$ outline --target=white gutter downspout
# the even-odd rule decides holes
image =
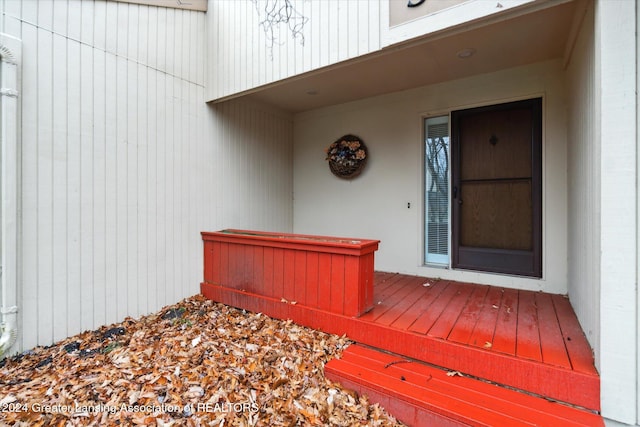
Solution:
[[[1,324],[0,322],[0,360],[1,360],[10,354],[10,351],[17,339],[18,333],[18,329],[15,317],[17,313],[17,306],[6,308],[3,307],[2,311],[3,319]],[[14,314],[12,319],[8,314]]]
[[[21,41],[5,34],[0,34],[0,170],[2,174],[0,178],[1,210],[1,218],[0,225],[1,229],[0,286],[0,313],[1,317],[0,330],[0,360],[10,354],[18,336],[18,291],[17,287],[18,257],[18,149],[18,117],[19,57],[21,50]]]

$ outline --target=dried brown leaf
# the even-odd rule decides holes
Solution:
[[[51,347],[34,349],[20,359],[9,359],[0,370],[3,386],[0,390],[0,404],[18,402],[96,406],[100,405],[114,412],[81,410],[73,413],[15,412],[0,412],[0,424],[21,426],[78,425],[109,426],[114,425],[201,426],[371,425],[400,425],[382,409],[326,380],[323,374],[323,365],[349,345],[348,339],[302,327],[290,321],[278,321],[259,313],[250,313],[213,302],[198,295],[138,320],[130,319],[71,337]],[[235,411],[223,407],[234,403],[258,409]],[[113,338],[101,339],[107,331],[115,331]],[[139,411],[121,410],[122,405],[129,406]],[[294,306],[296,301],[282,300]],[[153,410],[154,406],[162,406],[162,410]]]

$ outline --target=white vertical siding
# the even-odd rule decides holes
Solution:
[[[203,132],[206,109],[203,100],[203,57],[179,67],[174,63],[184,61],[182,56],[168,56],[172,72],[148,65],[147,42],[150,30],[149,19],[153,8],[154,28],[166,26],[166,21],[157,20],[157,8],[107,2],[75,1],[22,2],[18,8],[13,2],[4,2],[3,28],[23,40],[21,175],[22,238],[21,243],[21,316],[22,348],[48,343],[78,332],[155,309],[197,291],[198,275],[198,232],[203,225],[189,218],[198,212],[187,212],[152,232],[172,236],[163,243],[177,254],[192,253],[194,260],[182,259],[163,264],[154,256],[148,255],[149,224],[155,223],[156,211],[148,209],[147,198],[158,186],[157,177],[151,177],[147,165],[155,162],[157,144],[148,134],[148,117],[157,115],[169,105],[192,105],[195,119],[175,107],[160,123],[178,123],[181,134],[170,134],[171,142],[181,154],[171,158],[162,170],[164,180],[179,187],[180,200],[170,202],[186,206],[193,195],[179,176],[188,174],[195,157],[190,151],[189,140],[201,145],[208,144]],[[171,11],[185,28],[195,27],[197,32],[204,33],[204,18],[199,12]],[[147,93],[156,93],[156,88],[148,86],[159,76],[168,87],[191,88],[148,102]],[[144,271],[164,270],[171,281],[151,282]],[[184,45],[196,44],[191,31],[184,31],[175,37],[185,38]],[[172,289],[159,298],[155,296],[156,285]],[[173,209],[167,205],[155,207],[160,210]],[[178,272],[177,265],[188,267]]]
[[[291,174],[291,120],[286,116],[239,102],[211,107],[205,103],[205,13],[97,0],[2,0],[1,29],[22,40],[20,182],[19,301],[20,350],[48,344],[78,332],[143,314],[197,293],[202,271],[201,231],[232,226],[290,231],[292,227]]]
[[[217,157],[225,159],[217,173],[218,194],[216,198],[219,226],[227,228],[247,227],[260,230],[291,231],[293,222],[292,198],[293,194],[292,149],[292,122],[289,116],[249,102],[237,100],[216,105],[211,108],[217,127],[214,138],[221,141]]]
[[[378,1],[344,0],[336,1],[317,1],[291,0],[296,11],[308,19],[302,31],[304,46],[298,38],[293,38],[285,23],[274,27],[276,39],[272,45],[260,23],[264,18],[264,9],[267,4],[273,6],[274,0],[257,0],[255,4],[249,0],[233,1],[211,1],[207,15],[208,29],[208,57],[212,65],[208,71],[208,100],[217,99],[372,52],[380,48],[380,9]]]
[[[264,30],[265,8],[271,11],[284,10],[284,0],[210,0],[207,14],[208,42],[208,57],[212,65],[208,70],[207,81],[207,100],[224,99],[252,89],[377,51],[389,46],[458,26],[533,3],[535,0],[511,0],[496,7],[495,3],[484,0],[471,0],[394,26],[390,26],[389,11],[391,6],[406,8],[406,1],[398,0],[289,0],[296,12],[292,18],[303,17],[308,19],[298,36],[293,36],[286,22],[277,23],[272,27],[275,40],[270,40],[270,32]],[[305,41],[301,45],[301,35]]]
[[[637,114],[636,59],[630,52],[638,52],[636,42],[636,14],[637,2],[621,2],[597,1],[595,17],[596,37],[597,103],[599,123],[597,135],[600,146],[601,189],[600,220],[601,239],[600,243],[601,255],[600,259],[601,277],[600,308],[601,316],[600,365],[603,415],[630,424],[637,422],[638,378],[636,331],[638,327],[637,286],[637,198],[637,166],[638,135],[636,125]]]
[[[640,29],[640,7],[636,6],[636,31],[635,35],[636,51],[636,104],[636,146],[640,145],[640,53],[640,37],[639,33]],[[639,393],[636,397],[636,424],[640,425],[640,326],[636,324],[637,345],[636,354],[638,371],[636,374],[636,389]],[[640,173],[636,171],[637,182],[636,187],[636,192],[638,223],[640,225]],[[637,299],[636,306],[638,323],[640,323],[640,290],[636,286]],[[640,165],[640,150],[637,150],[637,157],[636,166]],[[640,266],[640,250],[637,254],[636,266]],[[638,226],[636,239],[640,243],[640,228]]]
[[[17,286],[18,268],[18,255],[16,249],[19,235],[18,228],[18,214],[19,210],[18,201],[19,174],[18,133],[19,65],[21,61],[21,45],[20,41],[4,34],[0,34],[0,175],[0,306],[2,310],[2,321],[7,330],[17,331],[17,320],[18,290]],[[7,348],[2,351],[6,352]]]
[[[568,288],[570,299],[583,328],[599,361],[600,311],[599,313],[600,273],[599,257],[600,247],[599,243],[600,229],[599,221],[600,201],[600,160],[596,134],[595,62],[594,15],[593,7],[589,7],[581,25],[566,72],[569,105],[568,112],[568,209],[569,216],[568,227]]]

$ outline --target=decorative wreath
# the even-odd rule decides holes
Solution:
[[[354,178],[361,173],[367,161],[368,155],[367,149],[363,141],[358,137],[354,135],[345,135],[334,142],[325,150],[327,155],[326,160],[328,161],[331,172],[337,177],[347,179]]]

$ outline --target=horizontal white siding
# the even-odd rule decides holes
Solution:
[[[218,99],[276,81],[375,51],[380,49],[380,2],[355,0],[321,1],[290,0],[299,16],[309,18],[301,31],[300,37],[294,38],[285,23],[274,26],[275,41],[271,42],[261,23],[265,18],[265,7],[284,6],[284,0],[239,0],[235,1],[211,0],[207,14],[210,66],[208,72],[208,99]]]
[[[209,107],[205,102],[205,13],[97,0],[49,0],[29,1],[3,0],[0,30],[21,39],[23,48],[21,108],[20,175],[21,238],[19,244],[20,345],[22,349],[48,344],[76,333],[152,311],[199,292],[202,270],[202,246],[199,231],[231,226],[286,230],[291,228],[290,137],[290,120],[243,106]],[[236,130],[220,116],[228,116],[244,129]],[[266,176],[276,169],[272,186]]]

